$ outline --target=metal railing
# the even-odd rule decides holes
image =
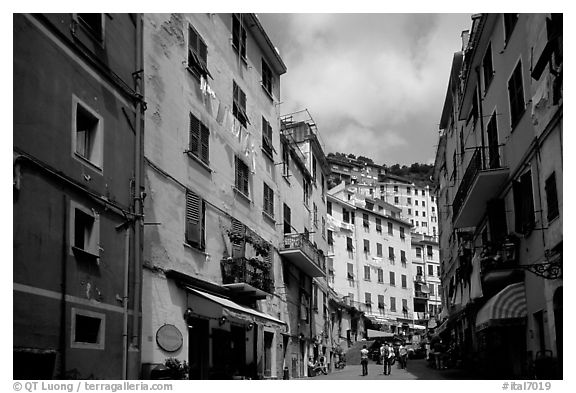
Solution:
[[[324,254],[319,251],[306,237],[305,234],[284,234],[283,250],[292,249],[298,249],[301,251],[309,258],[313,261],[315,265],[319,267],[322,271],[326,271],[326,260]]]
[[[273,281],[271,273],[271,267],[266,266],[266,262],[255,259],[250,259],[243,257],[224,259],[221,262],[222,278],[223,284],[245,283],[269,293],[273,293]]]
[[[453,219],[455,220],[468,194],[471,187],[479,172],[485,170],[498,169],[502,168],[502,146],[487,146],[485,147],[479,147],[475,148],[470,161],[463,176],[453,201]]]

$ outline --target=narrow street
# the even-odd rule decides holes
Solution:
[[[408,380],[449,380],[476,379],[467,375],[464,371],[451,369],[443,370],[436,370],[427,366],[426,360],[423,359],[409,360],[406,370],[398,368],[398,364],[393,364],[390,375],[383,375],[383,366],[377,364],[371,360],[368,367],[368,376],[362,376],[361,365],[348,365],[342,370],[336,370],[327,375],[321,375],[307,378],[317,380]]]

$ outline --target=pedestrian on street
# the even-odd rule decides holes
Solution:
[[[390,375],[391,371],[391,363],[394,356],[394,352],[392,348],[390,348],[388,343],[385,343],[382,352],[384,372],[384,375]]]
[[[366,376],[368,373],[368,354],[369,352],[365,345],[363,345],[363,347],[361,351],[360,350],[361,355],[362,375],[362,376]]]
[[[408,352],[407,348],[403,345],[401,344],[399,348],[399,354],[400,368],[405,369],[406,369],[407,363]]]

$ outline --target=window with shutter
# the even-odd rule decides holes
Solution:
[[[233,233],[236,240],[231,244],[232,250],[232,258],[239,258],[245,256],[245,248],[246,240],[245,242],[246,226],[236,219],[232,218],[231,227],[231,232]]]
[[[523,89],[522,74],[522,63],[523,62],[519,61],[511,77],[508,82],[508,91],[510,107],[511,121],[511,128],[514,129],[521,117],[524,112],[525,108],[524,95]]]
[[[530,170],[520,177],[520,181],[515,181],[513,185],[515,220],[515,231],[524,234],[528,234],[534,227],[534,211],[531,172]]]
[[[505,13],[503,14],[504,20],[504,21],[505,42],[508,42],[518,19],[518,14],[516,13]]]
[[[235,81],[233,83],[233,115],[245,128],[249,122],[248,117],[246,113],[246,96],[242,89],[237,85]]]
[[[209,147],[210,133],[208,128],[197,118],[190,112],[189,135],[189,148],[188,153],[202,161],[204,164],[209,165]]]
[[[351,237],[347,237],[347,251],[353,251],[352,239]]]
[[[272,158],[274,150],[272,140],[272,128],[269,122],[262,116],[262,148],[265,153],[271,158]]]
[[[369,218],[368,214],[364,213],[363,214],[363,227],[365,228],[369,228]]]
[[[407,288],[407,276],[403,274],[402,276],[401,274],[401,282],[402,288]]]
[[[376,243],[377,247],[377,257],[381,257],[383,256],[382,245],[381,243]]]
[[[235,159],[235,163],[236,181],[235,185],[238,191],[239,191],[247,197],[249,196],[249,168],[240,158],[236,156]]]
[[[188,68],[194,75],[198,77],[202,76],[206,78],[210,74],[207,67],[207,46],[196,30],[189,24],[188,35]]]
[[[388,233],[389,235],[393,235],[393,224],[389,222],[388,221],[387,227],[388,225]]]
[[[370,267],[368,266],[364,266],[364,279],[366,280],[370,280]]]
[[[383,283],[383,269],[379,268],[378,269],[378,281],[379,283]]]
[[[327,243],[328,241],[328,245],[332,245],[334,244],[333,235],[333,231],[329,230],[327,232],[328,236]]]
[[[369,240],[365,239],[363,240],[364,246],[364,252],[369,253],[370,253],[370,244]]]
[[[492,79],[494,71],[493,72],[492,55],[491,43],[489,43],[484,56],[483,61],[483,71],[484,87],[485,91],[486,91]]]
[[[347,278],[350,279],[354,279],[354,273],[353,264],[349,263],[347,263]]]
[[[390,311],[395,312],[396,312],[396,298],[394,297],[390,297]]]
[[[487,211],[490,233],[490,237],[493,242],[498,242],[503,240],[507,233],[507,230],[505,202],[503,199],[495,199],[487,202]]]
[[[282,143],[282,154],[283,158],[282,163],[283,170],[282,174],[286,179],[289,175],[289,166],[290,160],[289,147],[286,143]]]
[[[284,234],[288,234],[292,232],[291,223],[291,210],[285,203],[283,206],[283,210],[284,230]]]
[[[90,34],[92,38],[100,42],[104,41],[104,21],[103,14],[99,13],[79,13],[74,15],[78,23]]]
[[[557,189],[555,171],[546,179],[545,187],[547,206],[547,217],[548,223],[554,219],[559,216],[559,210]]]
[[[272,217],[274,217],[274,193],[272,189],[265,183],[263,183],[264,193],[263,199],[264,201],[263,207],[265,212],[271,216]]]
[[[185,235],[187,243],[197,248],[204,249],[205,246],[204,241],[205,211],[205,205],[203,200],[195,193],[187,189],[186,194],[186,228]]]
[[[270,97],[272,97],[273,81],[273,76],[270,68],[263,58],[262,60],[262,85],[263,89],[267,92]]]
[[[394,253],[394,249],[393,247],[389,247],[389,258],[390,260],[394,260],[395,256]]]
[[[390,279],[390,284],[391,286],[395,286],[395,273],[391,271],[390,273],[389,271]]]
[[[379,309],[383,309],[385,308],[384,301],[384,295],[377,295],[378,297],[378,307]]]
[[[244,25],[244,14],[233,14],[232,29],[233,36],[232,39],[232,44],[235,51],[240,55],[242,59],[246,61],[246,40],[247,34]]]

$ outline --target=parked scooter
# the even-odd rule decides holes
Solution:
[[[321,373],[325,375],[327,375],[327,368],[325,363],[323,362],[317,361],[313,364],[312,359],[310,359],[308,365],[309,377],[312,377],[317,375]]]
[[[335,363],[334,367],[337,369],[343,369],[346,365],[346,359],[344,355],[341,355],[336,363]]]

